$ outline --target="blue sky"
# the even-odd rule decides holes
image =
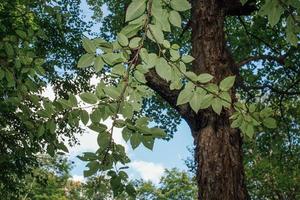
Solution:
[[[190,154],[187,149],[188,146],[192,146],[193,142],[189,128],[183,120],[178,127],[178,131],[174,134],[174,138],[170,141],[157,140],[155,143],[153,152],[140,145],[136,150],[132,150],[130,146],[121,138],[121,130],[117,130],[116,136],[114,138],[117,143],[123,144],[132,162],[129,165],[128,173],[131,178],[141,178],[152,181],[157,184],[164,170],[176,167],[182,170],[188,170],[184,162],[184,161]],[[78,137],[81,144],[78,146],[70,148],[69,159],[75,162],[72,172],[74,179],[81,180],[83,179],[83,172],[86,164],[75,157],[85,151],[97,151],[96,134],[88,130],[83,135]],[[81,5],[82,13],[86,22],[92,21],[91,16],[93,14],[84,0]],[[102,24],[96,22],[92,28],[92,31],[97,33]],[[46,89],[45,95],[51,96],[51,86]],[[107,9],[104,6],[104,14],[108,13]],[[95,79],[93,84],[98,81]]]

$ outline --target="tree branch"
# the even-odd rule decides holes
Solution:
[[[156,92],[164,99],[169,103],[169,105],[179,112],[179,113],[183,118],[188,119],[191,114],[190,110],[191,110],[188,104],[177,106],[177,99],[180,92],[180,90],[170,90],[169,83],[160,77],[159,76],[154,69],[151,69],[147,74],[146,72],[145,77],[147,81],[146,85]]]
[[[236,64],[238,68],[251,62],[256,61],[263,60],[274,61],[282,65],[286,64],[285,63],[285,59],[286,57],[285,55],[283,56],[278,57],[269,55],[260,55],[256,56],[251,56],[242,61],[240,61],[240,62]]]

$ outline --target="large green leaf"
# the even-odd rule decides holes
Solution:
[[[155,69],[158,75],[162,78],[168,81],[170,81],[172,77],[172,69],[170,65],[168,63],[164,58],[160,58],[158,63],[155,65]]]
[[[94,62],[95,56],[92,54],[87,54],[89,53],[82,55],[78,62],[78,68],[85,68],[91,66]]]
[[[223,80],[220,82],[220,86],[219,86],[222,91],[227,91],[234,85],[235,79],[237,77],[233,76],[228,76],[230,77],[227,77]]]
[[[146,0],[133,0],[128,7],[126,13],[126,22],[129,21],[131,21],[139,17],[145,12],[146,8]]]
[[[87,92],[80,94],[80,98],[85,102],[89,104],[96,104],[98,101],[98,99],[96,95],[88,92]]]
[[[173,9],[177,11],[185,11],[191,9],[191,7],[190,3],[186,0],[171,0],[170,4]]]
[[[170,12],[169,20],[171,24],[172,24],[177,27],[181,28],[181,26],[182,20],[180,14],[176,11],[174,10]]]
[[[177,105],[181,105],[187,103],[192,99],[193,95],[193,90],[189,89],[191,88],[185,87],[180,93],[177,100]]]

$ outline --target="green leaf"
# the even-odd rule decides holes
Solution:
[[[101,146],[101,149],[107,149],[109,147],[111,139],[110,133],[106,132],[108,131],[102,131],[104,132],[99,132],[97,139],[97,141],[100,148]]]
[[[158,138],[163,138],[167,136],[166,132],[162,129],[160,128],[158,128],[154,127],[156,128],[151,128],[151,132],[153,136],[153,137]]]
[[[104,90],[105,94],[106,94],[112,98],[114,99],[118,99],[120,95],[120,91],[118,90],[119,89],[113,86],[108,86],[104,88]]]
[[[135,79],[141,83],[146,83],[147,81],[145,78],[144,74],[140,73],[142,72],[136,71],[134,73],[134,77],[137,78]]]
[[[219,86],[222,91],[227,91],[233,87],[235,80],[236,76],[230,76],[226,78],[220,82],[220,86]]]
[[[230,108],[231,104],[231,97],[229,93],[230,92],[221,92],[219,96],[222,102],[222,105],[227,108]]]
[[[65,144],[62,142],[61,141],[58,145],[58,148],[62,150],[67,153],[69,153],[69,151]]]
[[[128,38],[130,38],[136,35],[138,32],[143,26],[143,24],[139,23],[137,24],[130,24],[124,27],[121,31],[121,33],[125,35]]]
[[[91,121],[94,123],[99,123],[102,117],[102,113],[100,109],[98,108],[96,108],[92,113],[90,116]]]
[[[150,39],[161,44],[164,42],[164,36],[163,32],[160,27],[161,26],[155,25],[150,24],[149,27],[150,30],[148,31],[147,35],[149,38]]]
[[[154,141],[156,141],[150,136],[143,136],[142,139],[142,144],[147,148],[150,150],[153,150],[154,145]]]
[[[146,8],[146,0],[133,0],[128,7],[126,13],[126,22],[131,21],[139,17],[145,12]]]
[[[169,52],[170,50],[171,60],[172,61],[176,61],[180,59],[180,54],[178,50],[176,50],[170,49]]]
[[[212,94],[207,94],[209,95],[205,95],[205,97],[204,97],[202,102],[200,106],[200,109],[206,109],[207,108],[212,104],[213,96]]]
[[[249,124],[247,124],[245,129],[245,133],[249,138],[253,138],[255,131],[254,133],[254,129],[253,125]]]
[[[207,83],[213,79],[214,77],[211,75],[207,73],[202,73],[204,74],[200,74],[198,77],[197,81],[199,81],[201,83]]]
[[[219,115],[221,114],[222,108],[222,101],[218,98],[214,98],[211,105],[213,110],[215,110],[213,111]]]
[[[273,129],[277,127],[276,120],[274,118],[268,117],[270,118],[265,118],[263,121],[263,125],[267,127],[268,128]]]
[[[118,63],[120,63],[126,61],[126,60],[123,55],[124,54],[118,53],[109,53],[102,55],[103,60],[109,65],[112,66]]]
[[[200,88],[197,88],[195,92],[194,91],[192,99],[189,102],[190,105],[193,110],[194,110],[197,114],[200,109],[202,102],[206,94],[206,91]]]
[[[134,133],[134,135],[133,133],[130,139],[130,142],[133,149],[135,149],[139,146],[142,141],[141,142],[141,137],[138,133]]]
[[[182,61],[185,63],[190,63],[194,61],[195,60],[192,56],[188,55],[184,55],[183,57],[182,55]]]
[[[139,37],[134,37],[136,38],[131,39],[129,46],[131,49],[135,49],[140,46],[141,40],[143,40]]]
[[[128,39],[123,33],[119,33],[117,36],[117,39],[120,45],[124,47],[128,45],[129,43]]]
[[[89,104],[95,104],[99,101],[98,100],[97,96],[91,93],[87,92],[83,93],[79,95],[81,99],[85,102]]]
[[[168,81],[170,81],[172,77],[172,69],[171,67],[164,58],[160,58],[158,63],[155,65],[155,69],[158,75],[162,78]]]
[[[180,15],[177,11],[173,10],[170,12],[170,14],[169,19],[170,23],[177,27],[181,28],[181,26],[182,20]]]
[[[190,3],[186,0],[171,0],[170,4],[172,8],[173,9],[179,11],[185,11],[191,9],[191,7]]]
[[[114,66],[112,69],[111,73],[114,74],[121,76],[124,76],[126,74],[126,70],[124,66],[121,64],[117,64],[119,65]]]
[[[280,0],[266,0],[264,5],[263,5],[259,11],[259,14],[262,16],[267,15],[268,17],[269,22],[272,27],[278,23],[282,14],[284,13],[284,9],[279,1]]]
[[[85,110],[81,110],[80,113],[80,118],[83,124],[86,125],[88,123],[89,119],[89,115],[87,111]]]
[[[125,141],[128,142],[132,134],[132,131],[126,127],[122,130],[122,136]]]
[[[81,57],[78,62],[78,68],[85,68],[91,66],[93,63],[95,58],[94,55],[90,54],[85,54],[82,56]]]
[[[25,32],[21,30],[16,30],[16,33],[20,38],[25,39],[27,38],[27,36],[26,32]]]
[[[89,38],[85,38],[81,41],[83,42],[83,46],[86,51],[87,52],[91,54],[94,54],[96,51],[96,47],[92,40],[88,39]]]
[[[181,105],[187,103],[192,99],[193,95],[193,90],[192,90],[189,88],[185,87],[180,93],[177,100],[177,105]]]
[[[249,1],[247,0],[241,0],[239,1],[243,4],[241,5],[244,5]]]
[[[102,58],[102,57],[99,56],[95,58],[94,67],[94,68],[97,74],[99,72],[103,69],[105,63],[104,62]]]

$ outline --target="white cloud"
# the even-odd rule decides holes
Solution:
[[[133,161],[130,165],[132,168],[140,174],[141,178],[147,181],[152,181],[153,183],[158,184],[165,170],[164,166],[163,165],[150,162],[140,161]]]
[[[52,102],[55,98],[55,94],[52,86],[51,85],[47,85],[44,89],[41,95],[45,97],[48,97]]]
[[[97,142],[97,138],[98,134],[95,132],[87,128],[82,125],[82,127],[86,130],[83,134],[78,136],[77,138],[80,143],[80,144],[73,147],[69,147],[69,151],[71,155],[75,156],[80,154],[83,152],[89,151],[94,152],[99,148]],[[113,138],[115,143],[120,144],[123,146],[124,146],[126,152],[128,152],[129,148],[127,143],[126,143],[122,137],[122,129],[118,128],[114,128]],[[108,128],[110,128],[112,124],[112,120],[110,119],[107,120],[103,122]]]

